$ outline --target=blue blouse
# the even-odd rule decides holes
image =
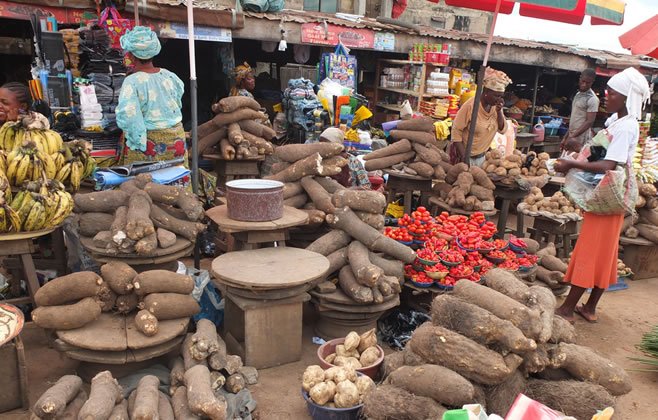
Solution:
[[[121,89],[116,114],[117,125],[123,130],[129,149],[146,151],[147,131],[171,128],[182,121],[181,106],[181,100],[184,90],[184,84],[175,74],[165,69],[161,69],[158,73],[139,72],[126,77]]]

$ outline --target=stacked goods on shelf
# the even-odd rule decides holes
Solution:
[[[438,119],[442,119],[447,118],[450,105],[449,99],[443,98],[437,98],[431,101],[421,101],[420,104],[419,111],[423,114],[430,117]]]
[[[65,49],[65,60],[66,68],[71,70],[71,73],[74,78],[80,77],[79,63],[80,65],[79,49],[80,37],[77,29],[63,29],[58,32],[62,33]]]
[[[211,152],[213,148],[224,160],[236,160],[255,159],[266,155],[270,155],[274,152],[274,148],[270,141],[276,137],[275,131],[263,122],[268,120],[266,115],[260,111],[260,104],[253,99],[241,96],[223,98],[211,108],[216,115],[214,118],[198,127],[199,145],[198,149],[201,154]]]
[[[559,191],[555,193],[552,197],[545,197],[540,188],[532,187],[529,195],[516,207],[520,212],[532,216],[543,216],[552,219],[563,221],[577,221],[582,219],[582,211],[572,203],[566,195]]]
[[[427,87],[426,92],[428,95],[439,96],[447,96],[449,93],[449,73],[443,73],[437,70],[430,72],[429,77],[426,82]]]
[[[449,408],[460,408],[465,404],[478,403],[486,406],[486,412],[505,416],[518,394],[523,393],[543,404],[561,411],[566,415],[588,420],[601,409],[615,405],[614,397],[631,392],[632,384],[625,370],[586,347],[575,344],[575,328],[566,321],[554,315],[556,300],[544,287],[527,286],[512,274],[499,268],[486,273],[487,287],[467,280],[458,280],[452,295],[441,295],[434,299],[431,310],[432,320],[416,329],[404,350],[385,357],[383,368],[385,377],[384,384],[364,396],[363,414],[370,419],[401,418],[439,418]]]
[[[444,164],[442,167],[448,168],[444,181],[436,184],[433,187],[434,192],[452,209],[461,209],[467,211],[494,211],[494,193],[495,186],[483,169],[475,166],[468,167],[465,163],[459,163],[452,166]]]
[[[643,182],[652,183],[658,181],[658,139],[652,138],[641,138],[638,144],[633,160],[633,168],[638,179]]]
[[[205,225],[199,222],[204,216],[203,205],[195,195],[182,187],[161,185],[153,182],[150,174],[140,174],[132,180],[122,183],[119,190],[109,190],[75,195],[75,211],[79,217],[79,233],[84,238],[93,238],[93,246],[110,255],[136,253],[141,256],[152,256],[160,249],[166,249],[176,244],[178,239],[183,238],[191,242],[196,240],[197,234],[205,230]]]
[[[159,333],[159,323],[177,319],[188,318],[198,313],[200,309],[198,304],[191,295],[194,285],[192,277],[164,270],[150,270],[138,274],[127,264],[120,262],[110,262],[101,267],[102,277],[93,272],[78,272],[63,276],[50,281],[40,288],[35,295],[35,303],[39,306],[32,313],[33,320],[39,327],[58,331],[82,328],[98,319],[102,312],[133,317],[136,329],[146,336],[153,337]]]

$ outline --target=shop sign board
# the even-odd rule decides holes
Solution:
[[[380,51],[394,51],[395,47],[395,34],[388,32],[375,32],[374,49]]]
[[[194,38],[198,41],[207,41],[228,43],[232,42],[232,33],[231,29],[214,27],[200,26],[195,25],[194,30]],[[186,24],[174,22],[152,22],[155,30],[160,38],[183,39],[188,39],[188,29]]]
[[[0,1],[0,17],[22,20],[30,20],[32,14],[36,14],[38,18],[54,17],[59,23],[77,24],[87,20],[94,15],[83,9],[61,8],[55,7],[31,5],[11,2],[7,1]]]
[[[347,48],[374,49],[375,43],[375,34],[372,30],[360,28],[351,28],[330,24],[325,25],[317,23],[307,23],[302,25],[301,32],[301,39],[302,43],[335,46],[341,41]]]

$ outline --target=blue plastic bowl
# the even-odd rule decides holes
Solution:
[[[516,253],[518,254],[520,253],[524,253],[526,252],[526,248],[523,248],[515,245],[510,242],[509,245],[509,249],[510,249]]]
[[[412,280],[410,280],[412,284],[416,286],[416,287],[423,288],[428,288],[432,286],[433,286],[434,283],[424,283],[416,282]]]
[[[313,402],[306,391],[302,390],[302,395],[307,404],[307,406],[309,413],[314,420],[358,420],[360,417],[360,412],[363,406],[363,403],[351,408],[331,408],[318,405]]]

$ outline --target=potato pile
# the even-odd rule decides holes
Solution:
[[[552,197],[545,197],[541,189],[537,187],[532,187],[529,194],[526,197],[523,202],[518,205],[517,209],[523,213],[535,216],[540,215],[550,218],[555,218],[573,220],[580,220],[582,213],[580,209],[575,207],[566,195],[559,191],[555,193]]]
[[[80,236],[92,238],[94,246],[102,249],[108,254],[136,254],[142,256],[152,256],[159,249],[165,249],[175,245],[178,236],[185,238],[192,242],[196,241],[197,234],[205,230],[206,226],[199,222],[204,216],[203,205],[195,195],[182,187],[161,185],[153,182],[150,174],[140,174],[133,179],[122,184],[118,190],[110,190],[74,195],[75,210],[79,217],[78,225]]]
[[[264,113],[260,112],[261,107],[259,103],[251,98],[240,96],[224,98],[212,106],[212,110],[216,114],[214,118],[198,127],[198,149],[200,154],[218,152],[224,160],[237,160],[254,159],[260,156],[270,155],[274,152],[274,148],[270,141],[276,137],[275,131],[264,123],[269,119]]]
[[[101,267],[102,277],[93,272],[77,272],[54,279],[48,282],[35,293],[35,302],[38,306],[32,313],[32,318],[37,325],[45,329],[64,330],[80,328],[97,319],[102,312],[113,312],[129,316],[136,311],[135,322],[138,330],[147,336],[155,336],[158,332],[158,321],[187,318],[198,313],[200,309],[195,299],[190,295],[195,285],[192,277],[163,270],[150,270],[138,274],[127,264],[120,262],[110,262]]]
[[[310,398],[315,404],[332,408],[351,408],[362,404],[364,396],[376,387],[375,383],[370,377],[363,375],[358,375],[356,371],[350,367],[339,367],[337,366],[324,370],[318,365],[311,365],[306,368],[303,374],[302,383],[303,390],[307,392]]]
[[[638,186],[639,192],[638,199],[636,203],[636,209],[645,208],[651,210],[658,208],[658,192],[656,188],[653,184],[645,183]]]
[[[624,262],[620,259],[618,259],[617,262],[617,273],[618,277],[628,277],[633,275],[634,274],[631,268],[627,267]]]
[[[549,174],[547,163],[550,159],[550,154],[543,152],[538,154],[535,152],[529,152],[526,156],[523,167],[521,169],[521,174],[525,176],[541,176]]]
[[[490,211],[494,209],[494,193],[495,186],[483,169],[475,166],[468,167],[465,163],[459,163],[450,167],[445,177],[445,182],[441,182],[437,183],[433,186],[433,190],[448,206],[469,211]]]
[[[377,341],[375,329],[372,329],[360,335],[353,331],[346,336],[343,344],[337,345],[334,353],[329,354],[324,360],[328,363],[336,366],[347,367],[355,369],[366,368],[375,364],[382,354],[377,346]]]
[[[614,396],[624,395],[632,390],[631,380],[625,370],[586,347],[575,344],[575,329],[570,323],[554,315],[556,299],[545,287],[526,285],[510,272],[496,268],[486,274],[487,287],[464,279],[457,282],[451,295],[442,295],[435,298],[431,308],[431,320],[414,331],[404,351],[386,355],[383,367],[385,377],[383,385],[365,395],[363,413],[368,419],[381,420],[389,418],[440,418],[447,409],[476,402],[484,405],[487,412],[505,416],[518,393],[523,392],[538,401],[579,419],[591,418],[598,410],[615,404]]]
[[[524,161],[522,154],[519,150],[514,150],[513,155],[505,156],[498,150],[494,149],[485,154],[485,163],[483,164],[483,168],[487,174],[492,174],[502,179],[501,182],[507,181],[512,181],[517,177],[521,175],[521,169]]]

